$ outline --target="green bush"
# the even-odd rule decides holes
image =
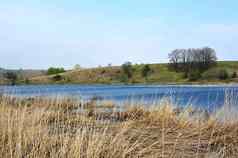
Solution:
[[[47,74],[50,75],[61,73],[65,72],[64,68],[59,68],[51,67],[47,70]]]
[[[55,81],[60,81],[64,78],[60,75],[56,75],[52,77],[52,80]]]
[[[217,79],[224,80],[228,78],[229,78],[229,74],[227,69],[223,68],[215,68],[211,69],[203,73],[202,76],[203,79]]]
[[[225,69],[220,69],[219,72],[219,79],[221,80],[225,80],[229,78],[229,75],[227,70]]]
[[[127,75],[123,74],[120,76],[120,82],[125,83],[127,83],[129,80]]]
[[[101,74],[105,74],[106,72],[106,70],[104,68],[101,72]]]
[[[123,64],[122,67],[124,74],[128,76],[127,77],[128,79],[132,77],[133,75],[133,70],[134,72],[133,67],[131,62],[127,62]]]
[[[25,84],[30,84],[30,80],[27,78],[25,78],[24,81]]]
[[[233,72],[232,77],[233,78],[237,78],[237,72]]]
[[[142,77],[147,78],[148,76],[151,72],[152,71],[149,65],[147,64],[143,66],[141,73]]]
[[[217,69],[211,69],[207,71],[202,74],[202,78],[205,79],[217,79],[218,77],[219,72],[218,74],[219,70]]]
[[[189,81],[195,81],[201,78],[201,74],[198,70],[194,70],[194,71],[188,73],[188,77]]]
[[[15,85],[17,81],[18,77],[16,73],[14,72],[8,71],[2,75],[5,77],[9,82],[10,80],[10,84],[12,85]]]
[[[189,75],[187,72],[184,72],[182,76],[183,79],[187,79]]]

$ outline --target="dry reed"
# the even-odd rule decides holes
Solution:
[[[85,106],[71,99],[51,99],[41,98],[21,99],[12,97],[0,96],[0,157],[23,158],[48,158],[52,157],[89,158],[123,158],[146,157],[178,158],[183,157],[205,157],[209,158],[222,157],[238,157],[238,120],[234,119],[231,121],[220,121],[222,116],[216,114],[212,114],[205,118],[201,112],[197,113],[190,108],[183,109],[179,109],[173,106],[168,102],[164,102],[159,106],[151,108],[145,108],[142,106],[127,107],[122,111],[113,110],[114,105],[111,103],[106,106],[102,106],[98,108],[94,105],[89,105]],[[109,109],[111,110],[102,110],[102,108]]]

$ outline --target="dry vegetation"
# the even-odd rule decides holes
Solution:
[[[22,99],[6,96],[0,96],[0,153],[1,157],[24,158],[31,158],[68,157],[97,158],[163,157],[175,158],[186,157],[206,157],[210,158],[223,157],[238,157],[238,121],[228,122],[220,118],[224,117],[224,113],[220,112],[206,117],[203,112],[195,112],[191,108],[181,109],[173,107],[170,103],[165,101],[159,106],[147,109],[141,106],[130,106],[126,107],[121,112],[110,102],[103,102],[99,106],[95,106],[95,100],[84,105],[71,99],[52,99],[42,98]]]

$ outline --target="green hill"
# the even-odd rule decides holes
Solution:
[[[59,83],[57,84],[65,83],[69,83],[92,84],[118,84],[122,83],[131,84],[138,83],[145,84],[143,83],[154,84],[200,84],[225,83],[238,82],[238,78],[234,74],[238,73],[238,61],[219,61],[215,67],[210,69],[203,73],[199,79],[195,81],[191,81],[185,77],[184,73],[180,73],[169,70],[168,65],[166,64],[149,64],[151,71],[147,78],[141,76],[144,65],[133,65],[133,74],[131,78],[125,81],[125,76],[122,68],[118,66],[108,67],[92,68],[88,69],[72,70],[62,73],[54,75],[46,75],[30,78],[30,83],[35,84],[46,84]],[[226,71],[228,75],[224,80],[219,77],[221,72]]]

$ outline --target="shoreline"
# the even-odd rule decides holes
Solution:
[[[37,85],[44,86],[51,86],[56,85],[60,86],[67,85],[74,85],[91,86],[149,86],[147,87],[154,86],[160,86],[158,87],[167,86],[185,86],[183,87],[189,86],[193,87],[199,86],[203,87],[204,86],[212,87],[213,86],[238,86],[238,82],[228,82],[230,83],[224,82],[206,82],[208,83],[200,82],[202,83],[194,82],[186,82],[182,83],[127,83],[108,83],[110,84],[104,83],[35,83],[25,84],[23,83],[11,85],[9,84],[0,84],[0,86],[39,86]]]

